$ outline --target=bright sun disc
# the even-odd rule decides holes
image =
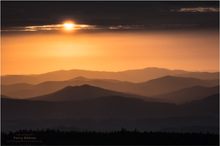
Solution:
[[[74,29],[75,25],[73,22],[65,22],[63,25],[64,29],[68,31],[70,31]]]

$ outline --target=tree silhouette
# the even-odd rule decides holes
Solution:
[[[141,132],[136,129],[132,131],[129,131],[125,129],[121,129],[120,131],[105,132],[87,131],[63,131],[47,129],[44,130],[35,130],[37,131],[29,130],[21,130],[13,132],[2,133],[2,145],[52,145],[57,144],[66,145],[73,144],[71,145],[102,144],[130,144],[128,145],[135,144],[141,144],[162,145],[219,145],[219,134],[203,133],[189,133],[155,132]]]

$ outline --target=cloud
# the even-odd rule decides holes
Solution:
[[[115,25],[117,26],[112,26],[108,27],[108,29],[113,30],[125,30],[138,29],[144,29],[145,26],[143,25]]]
[[[10,27],[6,29],[2,29],[1,31],[6,32],[17,32],[15,31],[22,32],[29,32],[46,31],[56,31],[63,30],[64,28],[63,24],[53,24],[49,25],[38,25],[32,26],[14,27]],[[75,24],[74,26],[74,30],[131,30],[135,29],[135,30],[139,29],[143,29],[144,27],[144,25],[117,25],[109,26],[93,25],[79,24]]]
[[[215,13],[219,12],[219,8],[213,7],[196,7],[192,8],[184,8],[177,9],[175,10],[173,9],[170,11],[179,12],[194,13]]]
[[[0,30],[2,31],[22,31],[27,32],[42,31],[56,31],[63,30],[64,28],[63,24],[52,24],[50,25],[38,25],[32,26],[16,27],[12,27],[5,29]],[[74,26],[74,30],[80,30],[93,29],[96,27],[93,25],[77,24]]]

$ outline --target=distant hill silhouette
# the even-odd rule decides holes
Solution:
[[[10,96],[1,95],[1,99],[12,99],[14,98],[8,97]],[[14,99],[14,100],[15,100],[16,99]]]
[[[67,86],[78,86],[86,84],[98,87],[121,92],[126,92],[132,89],[135,84],[133,83],[120,81],[116,80],[106,79],[90,79],[83,77],[76,77],[76,78],[64,81],[47,81],[39,84],[26,86],[26,87],[20,86],[22,87],[17,87],[20,85],[18,84],[6,85],[2,85],[2,93],[6,95],[18,98],[24,98],[38,96],[48,94],[59,90],[66,87]]]
[[[203,80],[192,78],[181,77],[171,76],[166,76],[159,78],[148,81],[147,82],[139,83],[139,88],[138,90],[141,95],[150,96],[161,95],[159,94],[167,93],[185,88],[195,86],[197,85],[202,86],[214,86],[218,85],[218,80],[210,80],[212,81],[207,80]]]
[[[90,79],[83,77],[78,77],[70,80],[62,81],[49,81],[34,85],[26,84],[25,87],[23,83],[20,87],[20,84],[6,85],[2,85],[2,94],[9,96],[11,96],[17,98],[27,98],[36,96],[40,96],[54,92],[59,90],[67,86],[79,86],[85,84],[102,88],[119,92],[125,92],[131,94],[135,94],[145,96],[153,96],[171,92],[185,88],[196,86],[214,86],[218,85],[218,80],[202,80],[191,78],[180,77],[170,76],[166,76],[160,78],[154,79],[146,82],[136,83],[122,81],[107,79]]]
[[[135,97],[144,98],[137,95],[128,94],[114,91],[108,90],[93,86],[85,84],[86,85],[76,86],[68,86],[60,90],[50,94],[37,97],[29,98],[32,100],[52,101],[71,101],[78,100],[91,99],[99,97],[112,96],[120,96],[131,97]]]
[[[219,86],[212,87],[194,86],[192,87],[182,89],[172,92],[165,94],[159,95],[155,98],[160,98],[166,102],[176,103],[178,104],[188,102],[195,100],[198,100],[203,98],[214,94],[218,94],[219,92]]]
[[[88,129],[93,130],[115,130],[123,128],[129,129],[154,130],[172,131],[199,132],[218,132],[219,119],[219,93],[202,99],[178,106],[174,104],[162,103],[145,101],[140,99],[128,97],[116,96],[101,97],[77,101],[59,102],[34,101],[26,100],[19,100],[2,98],[1,102],[2,112],[2,131],[24,129],[50,128],[67,129],[79,129],[84,130]]]
[[[80,70],[74,69],[76,70],[63,70],[46,73],[42,74],[30,75],[10,75],[2,76],[1,78],[2,84],[8,84],[25,83],[36,84],[41,82],[50,81],[59,81],[68,80],[79,76],[83,76],[89,78],[109,79],[113,79],[125,81],[137,82],[141,82],[146,81],[164,76],[170,75],[173,76],[192,77],[202,79],[218,79],[219,77],[219,73],[217,72],[212,73],[206,72],[191,72],[180,70],[172,70],[160,68],[150,67],[149,68],[130,70],[115,72],[94,71]]]

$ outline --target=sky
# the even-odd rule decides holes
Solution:
[[[139,68],[154,67],[159,67],[171,69],[181,69],[195,71],[219,71],[219,11],[218,2],[2,2],[2,24],[1,31],[2,35],[1,44],[1,72],[3,75],[10,74],[35,74],[64,69],[79,69],[109,71],[116,71]],[[67,29],[64,24],[66,21],[71,25],[72,29]]]

